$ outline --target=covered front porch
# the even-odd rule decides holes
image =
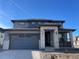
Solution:
[[[41,40],[41,48],[44,49],[52,49],[53,51],[53,49],[66,48],[74,48],[73,45],[73,33],[72,32],[76,30],[74,29],[59,29],[55,27],[56,28],[46,29],[41,29],[41,38],[40,36]]]
[[[73,49],[73,31],[75,31],[75,29],[60,29],[58,30],[59,38],[59,47],[62,48],[62,47],[71,48],[72,47]]]

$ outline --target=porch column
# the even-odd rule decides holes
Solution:
[[[52,47],[54,47],[54,43],[53,32],[55,31],[51,31],[50,34],[50,42]]]
[[[44,29],[40,29],[40,39],[39,44],[40,42],[39,46],[40,44],[39,49],[45,49],[45,33]]]
[[[59,48],[59,44],[58,33],[58,29],[54,30],[53,34],[54,42],[54,46],[55,48]]]
[[[9,34],[10,33],[6,32],[4,34],[3,46],[3,49],[9,49]]]
[[[74,47],[73,42],[73,37],[72,30],[69,34],[70,39],[71,41],[72,47]]]

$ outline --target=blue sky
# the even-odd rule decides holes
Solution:
[[[0,27],[7,28],[12,27],[12,24],[10,20],[13,19],[21,19],[36,18],[52,19],[56,20],[54,19],[59,20],[64,20],[67,22],[64,24],[65,28],[75,28],[76,30],[76,32],[74,32],[74,35],[79,35],[79,0],[0,0]]]

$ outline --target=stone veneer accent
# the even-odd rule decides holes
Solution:
[[[60,53],[56,52],[58,53],[54,52],[41,52],[40,55],[41,59],[79,59],[79,53]]]

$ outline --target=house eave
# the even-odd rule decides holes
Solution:
[[[38,21],[43,22],[59,22],[64,23],[66,21],[62,20],[56,20],[44,19],[18,19],[20,20],[16,19],[18,20],[10,20],[14,23],[15,22],[34,22],[32,21],[36,22],[40,22]]]
[[[71,32],[72,31],[73,32],[77,30],[75,29],[71,29],[61,28],[63,29],[58,29],[59,32]]]

